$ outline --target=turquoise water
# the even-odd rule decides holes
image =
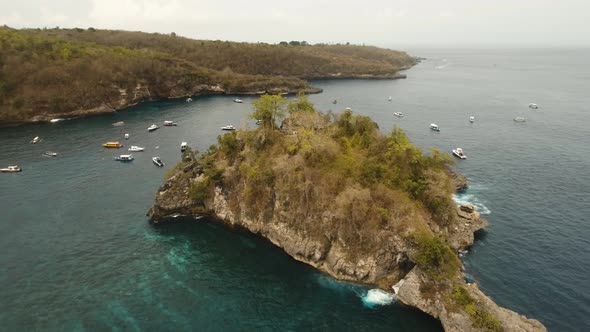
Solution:
[[[150,163],[155,154],[171,167],[178,159],[181,140],[203,151],[215,141],[222,125],[255,125],[246,121],[252,98],[244,98],[244,104],[234,104],[231,97],[204,97],[189,103],[178,101],[147,103],[124,112],[85,119],[0,129],[0,166],[17,163],[25,170],[19,174],[0,174],[0,326],[7,330],[128,330],[362,330],[439,331],[441,324],[418,312],[395,303],[379,307],[362,302],[368,288],[337,282],[292,259],[262,239],[208,222],[193,222],[155,227],[144,217],[166,172]],[[589,219],[590,158],[587,95],[590,85],[590,51],[473,51],[415,50],[411,53],[430,58],[409,71],[407,81],[330,81],[316,82],[326,92],[310,97],[322,111],[350,108],[373,117],[385,132],[398,124],[418,146],[447,150],[460,145],[470,158],[457,164],[457,169],[471,178],[472,188],[456,199],[475,203],[492,225],[464,260],[468,270],[495,302],[543,321],[552,331],[576,331],[590,324],[590,297],[586,289],[590,276]],[[133,163],[117,163],[111,158],[126,151],[104,149],[99,145],[110,139],[147,147],[145,152],[135,152]],[[180,125],[147,133],[148,125],[173,119]],[[61,153],[56,159],[40,156],[46,149]],[[432,121],[442,128],[438,134],[427,129]],[[44,141],[33,146],[27,142],[38,134]],[[525,124],[512,122],[515,115],[527,117]],[[540,105],[537,111],[526,107],[531,101]],[[124,127],[111,127],[115,121],[126,121]],[[396,110],[405,113],[402,119],[392,115]],[[470,115],[477,117],[473,125],[468,120]],[[131,138],[125,142],[122,134],[129,133]]]

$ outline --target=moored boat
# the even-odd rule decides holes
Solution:
[[[152,131],[154,131],[158,129],[160,127],[155,124],[152,124],[151,126],[146,129],[151,132]]]
[[[524,117],[518,116],[513,119],[516,122],[526,122],[526,119]]]
[[[454,148],[456,149],[452,149],[452,151],[453,155],[461,159],[465,159],[467,158],[462,149],[460,148]]]
[[[37,136],[33,138],[30,142],[31,144],[35,144],[40,142],[41,140],[39,136]]]
[[[121,155],[117,157],[113,158],[117,161],[121,161],[124,162],[133,161],[134,159],[132,155],[130,154],[126,155]]]
[[[13,166],[7,166],[6,168],[2,168],[1,167],[0,172],[14,173],[15,172],[20,172],[23,170],[17,165],[11,165]]]
[[[123,147],[123,143],[122,145],[121,143],[117,141],[115,142],[107,142],[102,144],[103,147],[108,148],[119,148]]]
[[[471,123],[475,122],[475,117],[474,116],[470,116],[469,120]]]
[[[403,117],[403,113],[401,112],[395,112],[393,113],[395,116],[402,117]]]
[[[234,102],[237,103],[243,103],[243,100],[242,100],[238,98],[234,99]]]
[[[527,106],[532,109],[537,109],[539,106],[538,105],[534,103],[531,103]]]
[[[153,157],[152,160],[155,165],[159,167],[163,167],[164,165],[164,164],[159,157]]]
[[[128,150],[128,151],[135,152],[139,152],[144,151],[145,148],[143,147],[135,146],[131,146]]]
[[[111,124],[114,126],[121,126],[125,125],[124,121],[119,121]]]
[[[57,157],[57,153],[55,152],[49,151],[47,151],[43,153],[43,156],[52,157]]]
[[[62,118],[53,118],[55,119],[51,119],[50,122],[51,123],[55,123],[66,120]]]
[[[182,153],[183,152],[186,151],[188,147],[188,143],[186,142],[182,142],[181,145],[180,149]]]
[[[193,99],[189,97],[189,98],[186,99],[187,104],[188,102],[192,102],[193,100]]]
[[[165,122],[164,120],[164,126],[177,126],[177,122],[176,124],[175,122],[166,120]]]
[[[431,125],[430,123],[430,129],[434,131],[440,131],[440,129],[437,124],[432,123]]]
[[[232,131],[237,129],[232,125],[228,125],[226,126],[221,127],[221,129],[227,131]]]
[[[130,135],[127,133],[125,133],[124,136],[125,139],[129,139]]]

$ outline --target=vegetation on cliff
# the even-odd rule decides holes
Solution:
[[[371,75],[393,76],[400,69],[411,65],[414,61],[404,53],[371,47],[351,46],[288,46],[210,41],[200,41],[169,35],[89,29],[48,29],[16,30],[0,26],[0,123],[25,121],[35,118],[48,119],[54,116],[64,116],[77,111],[97,108],[118,109],[146,99],[177,97],[207,93],[224,93],[293,92],[311,89],[305,78]]]

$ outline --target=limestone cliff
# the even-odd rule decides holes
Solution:
[[[454,176],[448,169],[449,159],[435,151],[427,156],[411,145],[401,130],[396,129],[388,136],[382,135],[368,118],[345,113],[335,119],[310,111],[305,97],[289,106],[291,117],[283,123],[283,131],[275,129],[271,124],[253,131],[241,131],[220,137],[218,146],[199,156],[189,151],[171,173],[174,173],[158,190],[154,205],[148,213],[156,224],[176,220],[167,216],[177,213],[185,215],[208,215],[226,224],[241,227],[268,239],[291,256],[339,279],[374,285],[389,291],[396,290],[401,301],[440,319],[446,331],[544,331],[542,325],[496,305],[473,285],[466,285],[461,275],[461,264],[456,254],[474,243],[474,233],[486,226],[486,222],[472,206],[455,206],[450,196],[453,191],[466,186],[465,178]],[[267,105],[280,105],[280,100],[272,99]]]

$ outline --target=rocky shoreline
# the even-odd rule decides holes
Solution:
[[[310,265],[337,279],[372,285],[390,292],[394,291],[400,302],[418,309],[440,320],[446,331],[484,331],[485,329],[474,327],[471,317],[463,310],[448,311],[443,296],[437,293],[434,297],[426,297],[421,290],[428,281],[427,276],[410,260],[407,245],[401,237],[389,234],[382,242],[382,247],[370,254],[351,258],[347,248],[326,234],[324,238],[311,237],[293,227],[281,201],[275,200],[272,218],[267,220],[268,216],[248,216],[243,207],[237,211],[228,198],[229,194],[220,187],[215,188],[213,200],[205,206],[196,206],[189,196],[191,183],[198,182],[202,175],[194,162],[183,167],[159,188],[154,205],[147,214],[154,223],[159,224],[174,221],[170,216],[177,213],[188,216],[206,215],[226,224],[246,229],[267,239],[297,260]],[[468,284],[462,279],[455,282],[464,287],[477,304],[495,315],[501,323],[503,331],[546,331],[545,327],[538,321],[524,317],[513,311],[499,307],[488,297],[479,290],[476,284]],[[456,253],[473,245],[475,233],[485,228],[488,224],[471,205],[457,206],[456,212],[458,221],[453,228],[446,230],[450,246]],[[461,176],[455,176],[456,190],[463,190],[467,187],[466,179]],[[333,218],[327,211],[320,217],[327,219]]]
[[[24,121],[0,123],[0,127],[15,126],[33,123],[46,122],[56,118],[73,119],[94,116],[122,111],[126,110],[141,103],[160,100],[169,100],[182,99],[190,97],[195,97],[219,95],[236,96],[257,96],[268,94],[295,95],[299,93],[308,94],[315,94],[322,93],[323,89],[314,87],[310,87],[303,89],[290,89],[286,87],[277,87],[265,90],[249,91],[229,91],[224,89],[218,85],[213,86],[209,85],[202,85],[190,90],[179,90],[171,89],[166,93],[156,92],[157,89],[145,84],[138,83],[134,89],[126,89],[118,88],[118,95],[111,98],[111,101],[104,102],[100,105],[92,108],[80,109],[65,113],[55,113],[38,115]]]

